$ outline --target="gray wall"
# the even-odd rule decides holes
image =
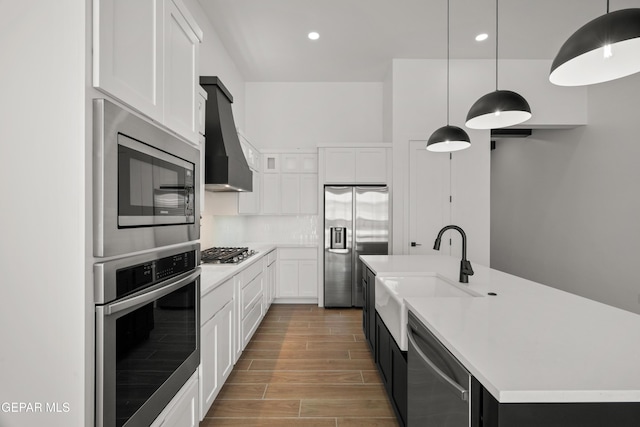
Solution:
[[[640,313],[640,160],[640,74],[615,81],[593,86],[588,89],[588,126],[569,130],[535,130],[531,138],[500,140],[491,156],[491,267],[634,312]]]

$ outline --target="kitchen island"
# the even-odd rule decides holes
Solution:
[[[469,278],[468,288],[482,297],[404,297],[405,305],[467,369],[498,404],[583,404],[582,409],[589,407],[588,403],[616,405],[614,410],[637,423],[623,425],[640,425],[640,364],[640,316],[635,314],[474,263],[475,274]],[[442,255],[419,256],[364,256],[360,258],[377,277],[392,276],[398,278],[423,274],[434,274],[457,283],[460,259]],[[614,423],[592,425],[618,425]],[[584,414],[593,413],[588,408]]]

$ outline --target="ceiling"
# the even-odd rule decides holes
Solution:
[[[393,58],[447,58],[447,1],[441,0],[198,0],[246,81],[383,81]],[[578,28],[606,11],[606,0],[508,0],[499,3],[499,59],[552,59],[564,41]],[[494,0],[450,0],[450,58],[495,59],[495,30],[496,4]],[[611,10],[640,6],[640,0],[613,0]],[[475,41],[475,35],[483,32],[490,34],[488,40],[481,43]],[[306,37],[310,31],[320,32],[320,40],[312,41]]]

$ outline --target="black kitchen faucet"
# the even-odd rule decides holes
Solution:
[[[466,257],[466,235],[462,228],[458,226],[454,225],[447,225],[440,230],[434,243],[434,250],[440,250],[441,239],[444,232],[450,229],[453,229],[459,231],[462,237],[462,259],[460,265],[460,270],[459,281],[462,283],[468,283],[468,276],[473,275],[474,273],[471,264]]]

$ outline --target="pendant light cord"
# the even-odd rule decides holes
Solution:
[[[498,30],[499,26],[498,25],[498,0],[496,0],[496,29],[495,33],[496,41],[496,49],[495,60],[496,64],[495,68],[496,72],[496,92],[498,89],[498,45],[499,41],[498,34]]]
[[[449,110],[450,106],[449,95],[449,72],[450,50],[450,11],[450,0],[447,0],[447,126],[449,126]]]
[[[608,15],[610,9],[609,8],[609,0],[607,0],[607,10],[606,11]]]

